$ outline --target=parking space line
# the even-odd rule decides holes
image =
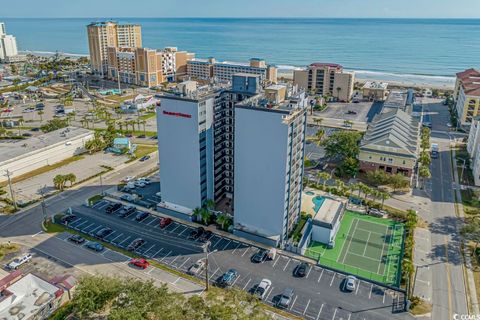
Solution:
[[[117,231],[114,231],[104,239],[106,240],[104,241],[111,242],[108,240],[107,239],[117,233],[115,232]]]
[[[309,299],[306,306],[304,311],[303,314],[304,316],[308,308],[311,301],[311,299]]]
[[[232,251],[232,253],[233,255],[236,251],[241,245],[241,243],[238,243],[237,247]]]
[[[358,282],[356,290],[355,293],[356,296],[357,294],[358,293],[361,282],[359,280],[359,284]]]
[[[91,224],[84,228],[80,229],[79,225],[78,228],[80,230],[86,231],[84,230],[86,230],[92,226],[96,225],[94,224],[96,223],[91,223]]]
[[[350,313],[347,320],[350,320],[352,314]]]
[[[158,219],[154,218],[151,222],[146,225],[150,225]]]
[[[312,269],[312,266],[310,266],[310,268],[308,272],[307,273],[306,277],[307,279]]]
[[[291,307],[290,305],[290,310],[292,310],[295,303],[298,297],[298,295],[296,295],[293,301]]]
[[[170,263],[171,266],[173,266],[174,262],[181,256],[179,255],[177,255]]]
[[[169,232],[174,233],[175,230],[181,226],[181,224],[177,224],[177,225],[174,229]]]
[[[231,242],[229,239],[229,242],[226,244],[222,250],[222,251],[226,251],[225,250]]]
[[[270,289],[270,290],[265,299],[265,301],[268,301],[268,298],[273,291],[274,287],[272,286]]]
[[[280,254],[274,262],[272,266],[274,268],[276,264],[280,258]]]
[[[219,239],[212,247],[213,248],[215,248],[222,239],[220,236]]]
[[[121,233],[121,234],[117,236],[113,239],[111,241],[112,243],[117,239],[123,235],[123,233]]]
[[[156,252],[153,256],[154,257],[156,257],[162,250],[163,252],[163,248],[162,248]]]
[[[338,307],[337,309],[336,307],[333,315],[332,320],[334,320],[337,312],[338,311]]]
[[[148,250],[144,252],[144,255],[148,254],[146,253],[148,252],[153,248],[155,247],[155,244],[153,244]]]
[[[87,223],[88,223],[88,220],[85,221],[75,226],[72,226],[73,229],[80,230],[80,226],[82,226]]]
[[[383,304],[385,304],[385,300],[386,294],[385,290],[383,290]]]
[[[213,279],[215,275],[220,269],[218,266],[217,268],[213,274],[211,274],[210,279]]]
[[[188,257],[179,267],[180,270],[190,259],[190,257]]]
[[[83,219],[79,217],[77,218],[69,224],[67,225],[73,228],[75,224],[82,220]]]
[[[242,257],[248,252],[251,247],[249,247],[251,246],[247,247],[247,251],[246,249],[245,252],[241,255]]]
[[[99,226],[94,229],[89,232],[92,233],[93,233],[99,229],[103,227],[101,225]]]
[[[330,287],[331,287],[334,281],[335,277],[335,275],[337,274],[333,273],[332,279],[330,283]]]
[[[128,237],[119,243],[118,242],[118,246],[121,246],[123,242],[124,243],[126,241],[132,237],[130,236],[128,236]]]
[[[288,265],[291,260],[292,259],[289,259],[283,269],[283,271],[285,271]]]
[[[244,284],[243,290],[245,290],[248,285],[251,281],[251,279],[249,279],[245,285]]]
[[[186,227],[185,228],[182,232],[177,235],[180,236],[181,236],[185,231],[189,229],[190,228]]]
[[[164,256],[160,261],[160,262],[164,262],[162,261],[169,256],[172,252],[171,250],[167,253],[168,254]]]
[[[316,320],[319,320],[321,312],[322,312],[324,305],[324,303],[322,303],[321,307],[317,315]]]
[[[371,284],[371,287],[369,295],[369,299],[371,299],[372,292],[373,288],[373,284]]]
[[[325,270],[326,269],[322,269],[322,271],[317,281],[317,283],[319,283],[322,277]]]
[[[232,284],[232,288],[234,286],[236,282],[240,279],[240,275],[239,277],[238,275]]]

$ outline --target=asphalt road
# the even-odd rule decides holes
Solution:
[[[291,287],[296,291],[289,312],[311,319],[402,319],[409,317],[404,314],[396,315],[391,312],[393,299],[395,292],[363,281],[359,282],[358,290],[351,293],[342,292],[341,288],[345,276],[313,265],[309,267],[306,278],[296,278],[291,275],[300,261],[279,254],[274,260],[259,264],[253,264],[249,259],[259,248],[234,240],[215,235],[211,238],[209,266],[210,279],[214,281],[230,268],[235,268],[240,274],[234,285],[244,290],[250,290],[264,278],[272,280],[272,288],[267,292],[266,301],[273,304],[285,288]],[[115,231],[104,240],[125,249],[133,240],[140,237],[146,241],[141,247],[137,249],[136,253],[184,272],[196,261],[204,257],[203,248],[204,243],[187,239],[193,228],[183,224],[174,222],[163,230],[159,228],[158,217],[151,216],[140,222],[135,221],[135,213],[123,219],[116,214],[107,214],[103,212],[108,203],[102,200],[93,208],[79,207],[73,208],[78,219],[70,223],[70,227],[85,233],[93,234],[101,228],[107,226]]]
[[[430,225],[431,237],[430,270],[432,274],[433,306],[432,319],[452,319],[453,314],[467,314],[466,296],[463,273],[463,260],[460,249],[460,240],[457,229],[460,222],[455,212],[455,202],[453,184],[453,178],[450,149],[450,142],[446,125],[449,120],[448,111],[444,105],[428,103],[428,108],[432,114],[432,130],[437,131],[444,131],[446,134],[432,134],[431,142],[439,144],[440,154],[437,159],[432,159],[431,172],[431,201],[432,199]]]

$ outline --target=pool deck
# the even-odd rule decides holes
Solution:
[[[345,207],[345,199],[333,196],[325,192],[309,188],[306,188],[302,194],[302,206],[301,211],[311,215],[313,221],[322,224],[326,224],[331,226],[339,217],[338,217],[341,213],[342,203]],[[314,198],[319,196],[324,197],[324,201],[322,205],[319,210],[315,213],[315,207]]]

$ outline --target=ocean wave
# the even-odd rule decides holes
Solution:
[[[58,51],[59,52],[43,51],[38,51],[26,50],[22,50],[24,51],[20,51],[20,53],[27,54],[48,55],[47,56],[58,54],[66,56],[79,57],[86,57],[90,56],[87,54],[69,53]]]
[[[423,79],[427,78],[430,79],[434,79],[448,81],[455,81],[455,77],[443,76],[437,75],[433,75],[411,74],[404,74],[388,72],[371,71],[367,70],[345,70],[348,71],[354,71],[357,75],[360,74],[376,76],[400,77],[411,78],[416,78]]]

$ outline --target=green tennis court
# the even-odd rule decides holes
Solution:
[[[342,219],[340,227],[335,239],[335,247],[329,250],[324,244],[312,242],[304,254],[308,256],[319,260],[319,264],[330,267],[389,285],[398,286],[400,281],[401,273],[401,261],[403,254],[403,239],[404,227],[403,223],[398,222],[388,219],[379,218],[346,211]]]

